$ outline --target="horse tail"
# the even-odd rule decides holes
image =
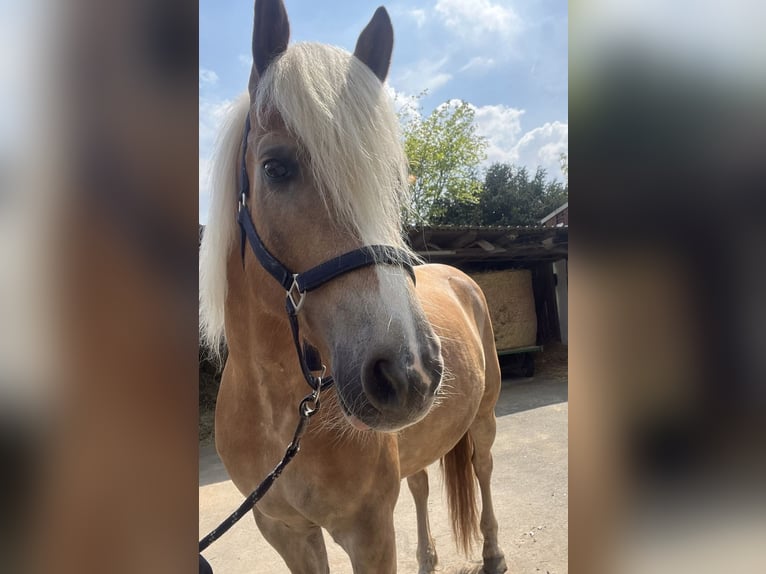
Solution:
[[[474,443],[468,431],[458,442],[441,460],[453,532],[457,547],[465,556],[469,554],[474,542],[478,539],[479,525],[479,515],[476,499],[476,482],[472,462]]]

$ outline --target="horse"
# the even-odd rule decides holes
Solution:
[[[289,44],[289,22],[282,0],[256,0],[254,13],[253,62],[248,89],[235,103],[223,127],[213,168],[211,207],[200,254],[200,324],[204,340],[211,349],[229,346],[215,412],[215,446],[234,484],[244,494],[250,493],[280,458],[294,431],[298,415],[295,408],[307,392],[306,377],[296,355],[285,299],[292,300],[305,344],[334,378],[334,386],[322,391],[321,406],[304,435],[300,452],[253,510],[256,525],[293,573],[327,573],[329,569],[322,529],[326,530],[348,555],[355,573],[396,573],[396,554],[393,512],[405,477],[416,506],[419,572],[432,573],[438,560],[427,517],[428,465],[441,460],[455,541],[466,554],[482,534],[483,571],[492,574],[507,571],[491,497],[492,447],[496,430],[494,408],[500,392],[501,377],[486,300],[478,286],[458,269],[443,265],[409,265],[416,257],[403,238],[403,209],[409,198],[408,168],[396,115],[384,85],[392,55],[393,29],[386,9],[380,6],[360,35],[353,54],[332,46],[312,43]],[[304,271],[346,252],[384,244],[391,253],[336,277],[309,293],[280,285],[237,229],[238,209],[250,221],[264,249],[288,269]],[[477,507],[477,482],[482,505],[480,517]]]

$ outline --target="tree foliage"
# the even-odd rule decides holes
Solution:
[[[429,115],[424,117],[418,104],[411,104],[399,112],[403,127],[405,149],[410,165],[410,182],[412,190],[412,206],[409,222],[429,225],[484,225],[529,226],[539,225],[539,220],[568,200],[568,155],[561,154],[560,161],[565,183],[549,179],[545,170],[539,167],[533,175],[525,168],[503,163],[495,163],[486,170],[482,181],[480,175],[480,165],[486,157],[487,139],[477,133],[475,123],[475,108],[464,101],[452,100],[439,106]],[[416,103],[426,93],[416,97]]]
[[[568,153],[560,153],[560,162],[561,170],[563,174],[566,185],[568,186]]]
[[[465,102],[454,100],[437,107],[431,114],[424,118],[418,114],[413,114],[403,127],[406,153],[409,160],[413,201],[412,206],[419,223],[434,223],[446,216],[448,208],[455,204],[470,206],[478,203],[482,188],[479,176],[479,165],[485,159],[486,139],[476,133],[474,122],[474,108]]]
[[[539,166],[533,177],[525,167],[518,168],[507,164],[495,163],[486,171],[484,189],[480,202],[480,225],[505,225],[530,226],[539,225],[540,219],[568,200],[568,188],[559,181],[548,179],[546,171]]]
[[[527,226],[539,225],[540,219],[568,200],[568,187],[559,181],[549,180],[544,169],[538,168],[533,176],[524,166],[520,168],[504,163],[494,163],[486,172],[478,202],[466,202],[448,199],[444,200],[438,213],[431,223],[443,225]]]

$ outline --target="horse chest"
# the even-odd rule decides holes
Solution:
[[[259,510],[271,517],[286,523],[308,519],[312,522],[331,529],[335,523],[347,520],[348,516],[357,514],[372,500],[387,500],[393,505],[398,495],[400,481],[395,444],[390,439],[371,443],[347,441],[339,444],[331,439],[338,439],[320,431],[305,439],[300,452],[259,506]]]

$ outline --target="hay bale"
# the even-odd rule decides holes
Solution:
[[[496,349],[502,350],[535,345],[537,337],[537,321],[532,284],[532,273],[525,269],[475,273],[470,275],[481,288],[487,300],[494,330]]]

